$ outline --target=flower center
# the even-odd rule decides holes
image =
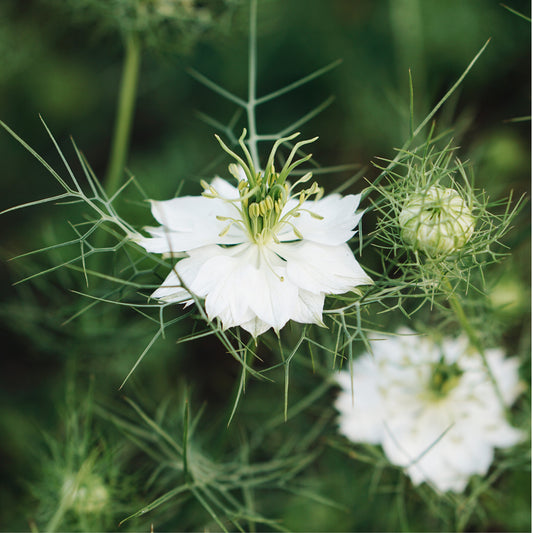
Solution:
[[[451,390],[457,386],[463,373],[457,363],[449,364],[444,362],[443,358],[441,358],[438,363],[433,365],[428,387],[430,392],[435,399],[440,399],[446,396]]]
[[[217,135],[217,139],[223,148],[238,162],[229,165],[229,171],[238,181],[239,198],[234,201],[240,217],[232,219],[217,216],[220,220],[229,220],[228,226],[221,232],[221,236],[228,232],[232,224],[238,224],[245,230],[251,242],[258,244],[266,244],[272,241],[279,243],[278,234],[288,226],[292,229],[295,241],[304,238],[292,219],[299,217],[304,211],[314,218],[321,220],[323,217],[302,206],[309,198],[314,196],[316,201],[321,198],[324,192],[315,181],[307,188],[296,192],[296,188],[312,179],[312,172],[306,173],[291,186],[287,181],[289,174],[298,166],[311,158],[311,154],[293,161],[298,151],[303,145],[313,142],[317,138],[296,143],[281,170],[277,172],[274,166],[274,156],[279,145],[295,138],[298,134],[285,138],[278,139],[272,148],[265,171],[257,171],[244,141],[247,130],[243,130],[239,143],[246,157],[246,162],[226,146]],[[219,197],[212,187],[204,182],[204,197]],[[292,199],[291,208],[287,205]]]
[[[277,235],[286,225],[292,229],[295,239],[303,239],[302,235],[291,219],[299,217],[302,211],[306,211],[316,218],[322,219],[322,217],[302,207],[304,203],[313,195],[317,200],[324,193],[315,181],[309,188],[293,194],[294,186],[302,183],[303,178],[291,187],[287,182],[280,183],[280,174],[275,172],[273,168],[270,173],[258,174],[256,182],[257,193],[251,194],[249,186],[246,182],[241,182],[242,186],[240,188],[242,211],[244,215],[246,228],[252,241],[261,244],[272,241],[279,243]],[[287,203],[292,199],[295,206],[287,210]],[[311,178],[311,174],[305,176],[305,181]]]

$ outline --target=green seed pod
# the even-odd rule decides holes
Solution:
[[[454,189],[432,186],[428,190],[409,196],[399,215],[398,220],[401,230],[401,236],[405,243],[424,252],[430,256],[438,256],[447,255],[464,247],[473,234],[475,220],[470,209],[459,193]]]

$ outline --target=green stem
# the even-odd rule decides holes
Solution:
[[[260,167],[258,148],[258,139],[255,114],[256,100],[256,78],[257,56],[257,0],[251,0],[250,7],[250,23],[249,46],[248,84],[248,101],[246,108],[248,123],[248,145],[250,149],[252,160],[257,171]]]
[[[117,103],[117,109],[115,121],[115,128],[110,151],[110,157],[106,174],[103,185],[106,194],[110,197],[119,189],[125,168],[128,151],[139,76],[141,57],[141,48],[138,35],[131,33],[126,36],[124,44],[125,50],[121,82]],[[107,264],[106,259],[109,255],[100,253],[94,258],[93,269],[98,272],[106,272]],[[109,235],[102,230],[96,235],[95,244],[96,249],[105,248],[109,242]],[[88,313],[86,327],[90,328],[92,319]]]
[[[406,86],[405,79],[410,72],[416,81],[418,103],[422,99],[426,99],[426,69],[424,53],[424,23],[421,6],[421,0],[389,0],[389,7],[391,26],[397,69],[397,79],[400,87]],[[421,108],[426,112],[426,105]]]
[[[104,183],[104,189],[108,195],[113,194],[118,188],[123,174],[128,152],[133,114],[135,105],[141,58],[141,46],[137,35],[129,33],[125,41],[125,55],[115,124],[115,129],[111,147],[111,153],[108,167]]]
[[[449,292],[448,299],[450,305],[459,323],[466,334],[471,344],[481,356],[483,364],[486,370],[493,387],[504,410],[506,413],[508,411],[507,407],[499,387],[487,361],[485,351],[476,331],[469,320],[460,301],[454,292],[449,281],[446,284]]]

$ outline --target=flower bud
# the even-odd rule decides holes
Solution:
[[[454,189],[432,186],[426,191],[414,194],[408,198],[399,215],[398,220],[401,230],[401,236],[404,242],[432,256],[446,255],[459,250],[466,244],[473,234],[475,220],[470,209],[459,193]]]
[[[88,474],[80,480],[70,475],[65,481],[63,485],[63,494],[69,498],[70,506],[78,515],[101,513],[110,502],[110,497],[108,489],[101,477],[93,474]]]

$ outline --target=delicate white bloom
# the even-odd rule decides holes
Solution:
[[[353,363],[353,383],[349,371],[342,371],[338,376],[338,382],[342,389],[336,401],[336,407],[339,412],[339,431],[352,441],[380,444],[391,463],[403,467],[415,485],[426,481],[439,491],[463,492],[471,475],[485,475],[493,459],[494,448],[512,447],[524,437],[523,432],[510,426],[506,419],[504,410],[480,356],[469,348],[467,338],[445,339],[439,345],[426,337],[415,336],[410,330],[401,329],[398,336],[384,336],[383,340],[371,341],[372,354],[365,354]],[[485,355],[506,407],[510,406],[522,389],[518,376],[518,358],[505,358],[501,349],[489,349]]]
[[[399,215],[398,220],[401,230],[401,237],[408,244],[423,251],[431,256],[445,255],[460,250],[468,241],[474,232],[475,219],[465,201],[456,190],[437,186],[432,186],[426,190],[412,195],[408,198]]]
[[[325,295],[340,294],[353,290],[356,286],[373,283],[358,263],[346,242],[353,236],[362,214],[356,214],[361,195],[341,196],[337,194],[321,198],[322,191],[315,182],[309,188],[295,192],[295,186],[307,182],[312,175],[306,175],[291,187],[286,180],[289,171],[306,158],[291,164],[296,148],[281,171],[276,173],[272,163],[275,145],[265,172],[259,172],[236,156],[241,166],[230,164],[230,171],[238,182],[236,187],[217,176],[210,184],[203,183],[205,191],[202,196],[177,198],[166,201],[152,201],[152,215],[162,226],[147,229],[152,238],[139,236],[134,239],[149,252],[187,258],[179,260],[159,289],[151,297],[168,302],[190,303],[192,294],[205,300],[205,309],[210,320],[218,319],[224,329],[239,325],[256,337],[272,327],[277,332],[289,321],[322,324],[322,314]]]

